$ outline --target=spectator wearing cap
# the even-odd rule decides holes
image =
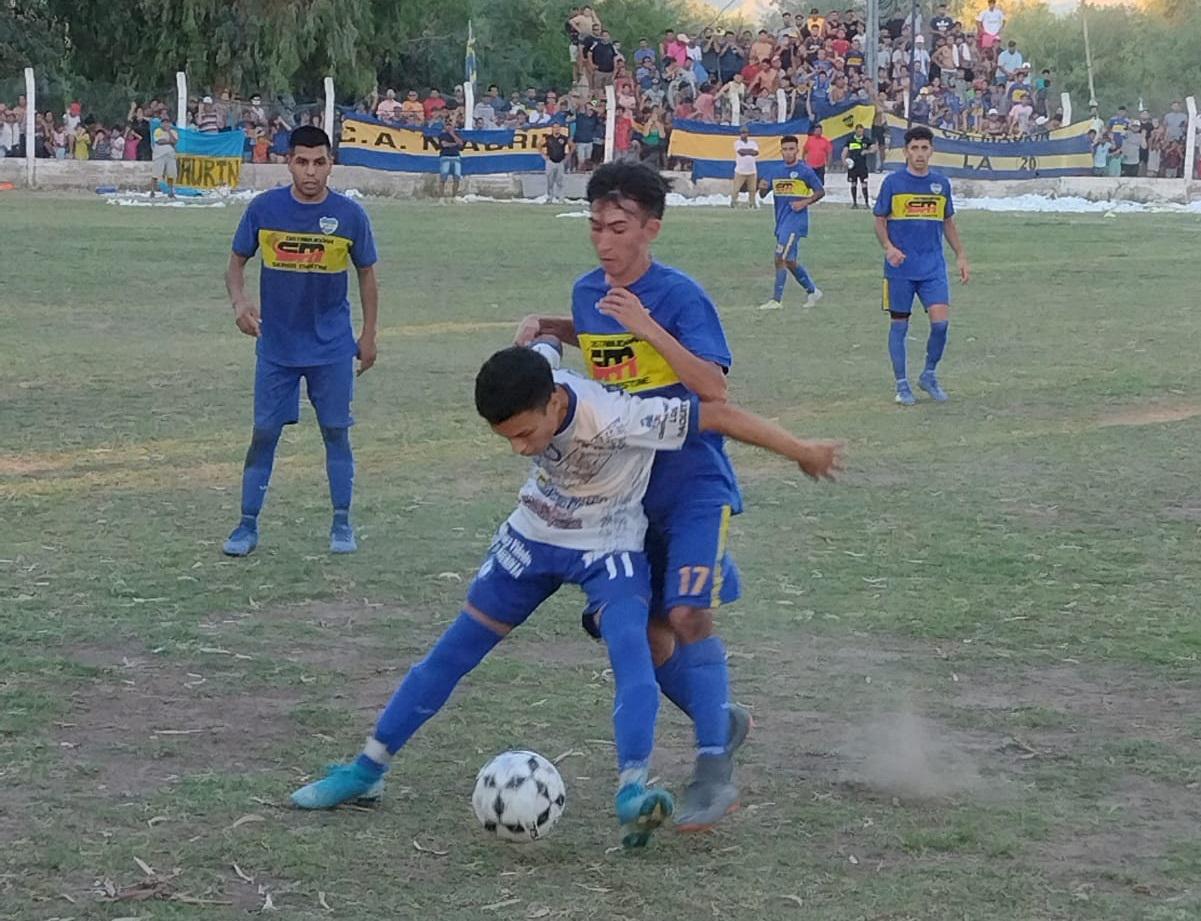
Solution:
[[[993,107],[988,110],[984,125],[984,133],[986,137],[997,139],[1005,137],[1007,130],[1006,121],[997,108]]]
[[[396,90],[389,88],[386,92],[384,99],[380,101],[376,107],[375,113],[376,117],[382,120],[390,122],[395,122],[399,121],[401,114],[401,104],[396,98]]]
[[[913,64],[915,71],[927,77],[930,71],[931,57],[925,47],[925,40],[923,35],[919,34],[914,39],[916,47],[913,56]]]
[[[1017,41],[1009,40],[1007,49],[999,54],[997,60],[998,67],[1007,80],[1014,80],[1017,76],[1024,63],[1023,55],[1017,49]]]
[[[1005,16],[1002,10],[998,7],[997,0],[988,0],[987,6],[976,16],[979,46],[983,50],[988,50],[994,48],[1000,44],[1000,38],[1005,22]]]

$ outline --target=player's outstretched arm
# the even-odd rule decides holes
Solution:
[[[755,414],[728,403],[703,403],[699,404],[699,428],[703,431],[715,431],[741,442],[757,446],[790,459],[797,463],[803,472],[812,479],[834,479],[836,474],[843,470],[842,442],[799,439],[781,427]]]
[[[514,340],[514,345],[528,345],[541,336],[553,336],[563,343],[578,347],[579,343],[572,317],[555,317],[535,315],[528,315],[520,321]]]
[[[235,252],[231,254],[225,277],[227,291],[235,314],[235,324],[244,334],[257,338],[261,333],[261,321],[259,309],[250,301],[245,291],[245,267],[250,258]]]

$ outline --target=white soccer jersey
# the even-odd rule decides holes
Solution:
[[[656,450],[678,450],[699,424],[698,404],[693,400],[638,396],[606,390],[602,386],[566,371],[554,371],[554,380],[569,391],[571,402],[565,426],[535,460],[530,476],[520,492],[519,505],[508,520],[508,525],[530,540],[581,551],[613,552],[642,551],[647,523],[642,504]]]

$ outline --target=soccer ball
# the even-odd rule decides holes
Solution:
[[[527,842],[546,836],[560,818],[564,807],[566,791],[562,778],[554,765],[540,755],[530,751],[507,751],[493,758],[478,773],[472,797],[473,811],[486,831],[506,841]]]
[[[855,161],[851,158],[847,157],[844,161],[844,163],[849,171],[855,167]]]

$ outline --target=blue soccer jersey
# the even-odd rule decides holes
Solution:
[[[794,201],[812,196],[816,192],[823,190],[823,184],[813,169],[801,160],[789,165],[781,160],[758,164],[758,180],[768,182],[774,198],[777,240],[782,240],[790,235],[798,239],[807,236],[809,225],[809,208],[794,212],[791,206]]]
[[[353,358],[357,350],[348,297],[348,268],[368,268],[378,260],[369,217],[361,206],[337,192],[329,191],[325,200],[317,204],[298,202],[289,185],[266,192],[252,199],[234,235],[232,251],[248,258],[261,251],[260,293],[262,330],[257,346],[259,356],[277,364],[296,367],[311,367]]]
[[[918,280],[946,277],[946,264],[943,246],[945,220],[954,215],[951,186],[947,177],[932,171],[924,176],[917,176],[905,169],[887,174],[882,182],[874,208],[874,215],[887,218],[888,235],[893,245],[906,255],[900,266],[894,267],[885,260],[884,271],[886,278]]]
[[[597,305],[610,289],[603,268],[597,268],[578,279],[572,291],[572,316],[588,376],[597,382],[644,396],[687,397],[691,395],[667,361],[650,344],[634,337],[616,320],[600,313]],[[694,355],[728,369],[733,360],[715,304],[696,281],[680,271],[655,262],[643,276],[628,287],[661,326]],[[726,504],[740,511],[741,501],[733,468],[724,450],[724,439],[715,433],[703,432],[690,436],[682,450],[658,453],[646,498],[648,509],[673,502],[685,485],[693,495],[704,495],[717,505]]]

